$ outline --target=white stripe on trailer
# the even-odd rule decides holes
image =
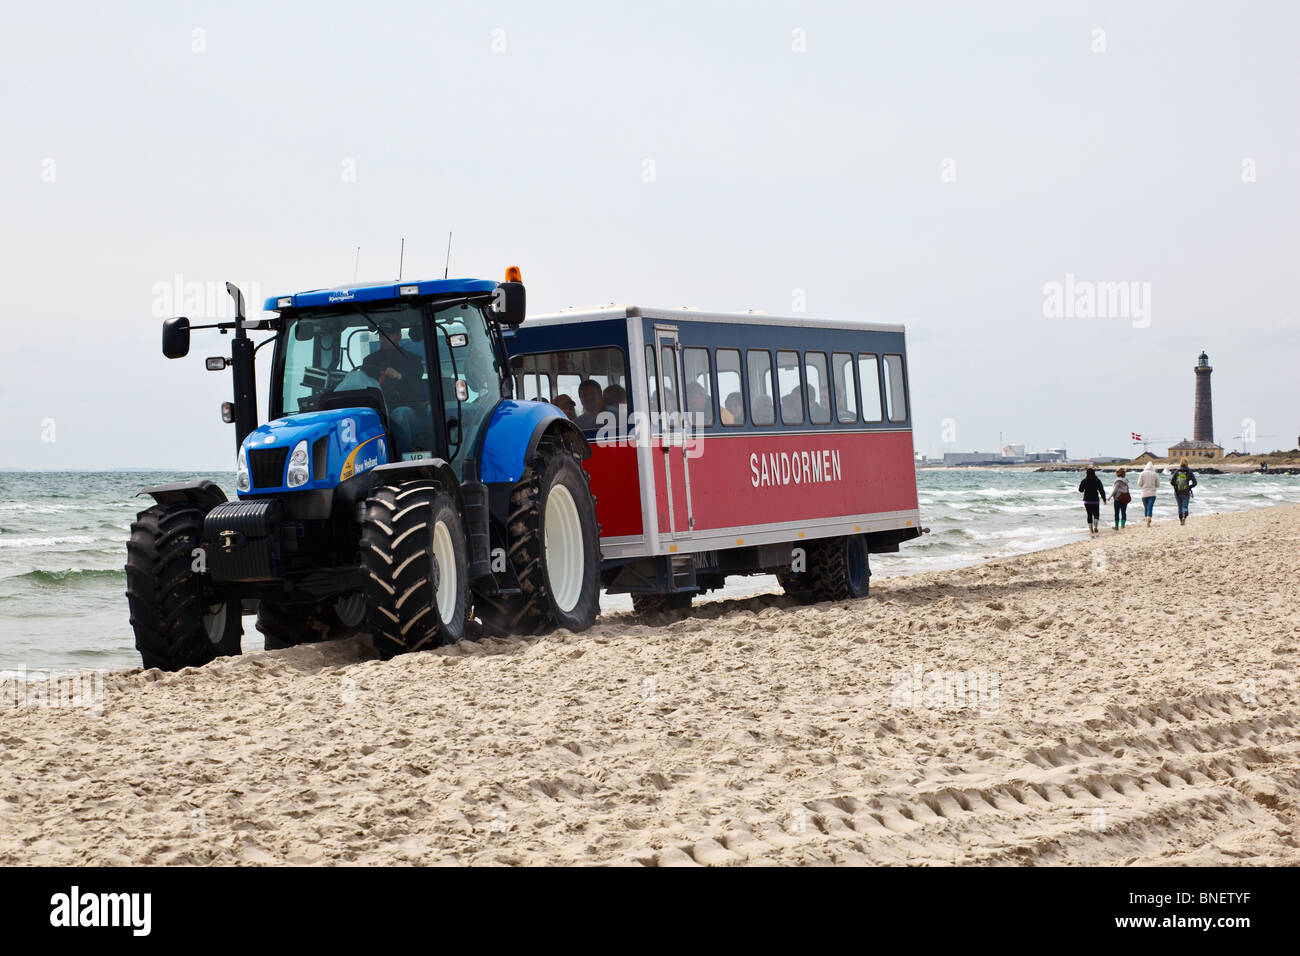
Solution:
[[[725,323],[826,329],[835,330],[904,333],[906,328],[903,324],[872,323],[830,318],[820,319],[803,316],[782,316],[753,313],[706,312],[692,309],[671,309],[612,304],[604,307],[593,307],[528,316],[527,322],[530,327],[537,325],[561,325],[600,320],[627,318],[631,320],[647,319],[687,323]]]
[[[845,535],[884,532],[920,526],[919,510],[775,522],[693,532],[687,537],[648,541],[649,547],[637,539],[635,546],[606,551],[606,538],[601,541],[602,553],[612,557],[652,556],[678,554],[780,543],[796,544],[800,541]],[[639,547],[646,550],[633,551],[631,547]]]

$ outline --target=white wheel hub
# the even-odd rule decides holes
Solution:
[[[359,592],[337,598],[334,606],[336,615],[343,626],[349,628],[359,627],[364,619],[366,608],[364,595]]]
[[[564,485],[556,484],[550,490],[546,501],[544,519],[544,545],[548,583],[552,597],[559,610],[568,614],[576,607],[581,595],[585,565],[582,526],[577,507],[570,492]]]
[[[458,586],[455,553],[451,534],[445,522],[440,521],[435,524],[433,535],[433,553],[437,568],[437,585],[435,591],[435,601],[441,622],[446,623],[455,619]]]
[[[225,601],[205,609],[202,619],[203,626],[208,640],[214,645],[219,644],[224,637],[227,623],[228,605]]]

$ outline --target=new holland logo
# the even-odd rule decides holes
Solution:
[[[223,552],[230,553],[241,548],[244,544],[244,536],[240,532],[233,530],[224,530],[217,533],[220,540],[220,547]]]

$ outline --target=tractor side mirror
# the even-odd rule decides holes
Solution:
[[[492,301],[492,310],[496,321],[503,325],[516,327],[524,323],[526,312],[526,303],[525,288],[522,282],[508,281],[498,285]]]
[[[162,349],[164,356],[170,359],[182,358],[188,354],[190,346],[190,325],[188,317],[171,317],[163,321],[162,340]]]

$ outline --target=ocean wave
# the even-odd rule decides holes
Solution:
[[[99,581],[119,580],[123,579],[125,572],[119,569],[91,569],[72,568],[61,570],[35,569],[11,576],[5,580],[14,581],[29,581],[39,584],[88,583]]]
[[[1074,504],[1047,504],[1040,503],[1029,505],[1002,505],[996,506],[996,510],[1006,513],[1027,513],[1070,510],[1078,506]]]
[[[83,545],[96,543],[99,539],[89,535],[68,535],[70,536],[38,537],[20,537],[0,536],[0,548],[40,548],[71,544]]]

